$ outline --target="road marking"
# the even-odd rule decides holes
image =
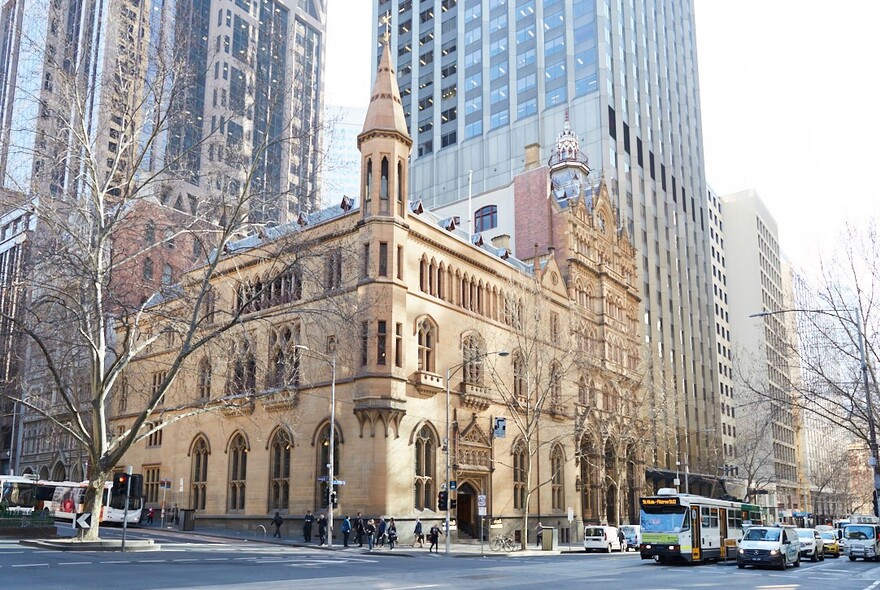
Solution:
[[[225,557],[221,558],[206,558],[205,561],[227,561],[230,559],[228,558]]]
[[[171,561],[176,562],[193,562],[202,561],[196,558],[182,558],[180,559],[174,559]]]
[[[60,562],[56,565],[91,565],[92,563],[93,562],[85,561],[80,561],[78,562]]]
[[[879,584],[880,586],[880,580],[878,580],[873,583],[865,588],[864,590],[872,590],[878,586]]]
[[[152,559],[150,560],[144,559],[140,560],[137,560],[138,563],[164,563],[168,560],[160,559]]]
[[[50,564],[47,563],[38,563],[34,564],[14,564],[10,567],[16,568],[21,567],[42,567],[40,566],[46,567]]]
[[[440,586],[436,584],[430,585],[409,586],[386,589],[387,590],[414,590],[426,588],[434,588]]]

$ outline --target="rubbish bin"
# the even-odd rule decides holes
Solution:
[[[554,551],[558,550],[558,529],[553,527],[548,527],[544,526],[542,530],[542,545],[541,549],[544,551]]]
[[[194,531],[195,509],[179,509],[180,517],[180,530],[185,531]]]

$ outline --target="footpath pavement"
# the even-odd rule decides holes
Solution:
[[[410,557],[419,556],[445,555],[445,538],[440,540],[438,553],[429,552],[429,545],[412,547],[411,542],[399,543],[392,549],[387,545],[375,546],[371,552],[365,544],[361,549],[353,539],[353,535],[348,548],[344,547],[341,538],[335,539],[333,547],[321,546],[317,542],[305,543],[301,536],[276,538],[272,536],[272,528],[268,526],[266,532],[260,527],[255,530],[246,531],[224,528],[197,528],[191,531],[181,531],[176,528],[163,528],[157,525],[147,525],[129,529],[131,532],[148,533],[153,530],[158,534],[185,537],[209,537],[233,540],[321,550],[335,552],[360,553],[393,557],[398,556]],[[556,551],[544,551],[533,548],[510,552],[495,552],[490,550],[488,542],[481,544],[475,541],[450,543],[450,557],[528,557],[558,555],[569,552],[568,545],[562,546]],[[580,547],[573,545],[572,552],[584,551]],[[160,543],[165,539],[155,539]]]

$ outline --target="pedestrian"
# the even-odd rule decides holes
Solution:
[[[318,532],[321,547],[327,546],[327,541],[328,521],[325,515],[323,513],[319,515],[317,522]]]
[[[155,512],[155,508],[154,507],[150,507],[148,511],[147,522],[150,525],[152,525],[154,521]]]
[[[620,549],[623,553],[627,552],[627,545],[626,538],[624,532],[620,529],[618,529],[618,538],[620,545]]]
[[[176,503],[174,503],[173,506],[173,520],[175,525],[179,527],[179,511],[178,507]]]
[[[439,552],[438,550],[438,546],[440,530],[436,524],[430,528],[428,535],[428,539],[430,543],[429,552],[434,551],[435,553]]]
[[[343,546],[348,549],[349,546],[349,539],[352,528],[350,517],[346,516],[341,524],[340,529],[343,535]]]
[[[363,548],[363,540],[365,532],[365,523],[363,518],[361,512],[358,512],[356,518],[355,524],[356,540],[359,547]]]
[[[280,532],[280,529],[283,523],[283,519],[278,511],[276,511],[274,516],[271,522],[275,527],[275,531],[272,538],[276,537],[281,538],[282,536]]]
[[[376,538],[376,544],[380,547],[384,546],[386,535],[387,524],[383,517],[380,517],[379,522],[377,527]]]
[[[376,530],[375,523],[373,519],[369,519],[364,526],[364,535],[366,536],[368,544],[368,550],[372,551],[374,544]]]
[[[393,550],[395,544],[398,538],[396,524],[393,517],[389,521],[387,527],[386,532],[390,550]]]
[[[536,538],[537,548],[540,549],[542,545],[542,540],[543,526],[540,520],[535,527],[536,533]]]
[[[315,519],[310,510],[307,512],[304,518],[303,527],[303,535],[305,543],[311,543],[312,531],[312,527]]]
[[[423,548],[424,541],[423,526],[420,520],[421,519],[417,519],[414,530],[414,540],[412,546],[414,548],[417,542],[420,548]]]

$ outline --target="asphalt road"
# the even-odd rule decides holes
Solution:
[[[567,554],[551,556],[507,557],[496,554],[450,558],[421,551],[365,553],[355,549],[330,551],[247,542],[216,537],[168,535],[153,530],[149,533],[133,532],[129,538],[151,537],[162,543],[161,551],[134,553],[59,552],[25,547],[13,541],[0,541],[0,585],[4,588],[35,590],[109,588],[128,590],[173,588],[206,590],[300,588],[379,590],[462,589],[546,589],[683,590],[795,589],[880,590],[880,563],[838,559],[815,563],[804,562],[800,568],[782,571],[750,569],[740,570],[732,565],[666,566],[640,560],[637,554]]]

